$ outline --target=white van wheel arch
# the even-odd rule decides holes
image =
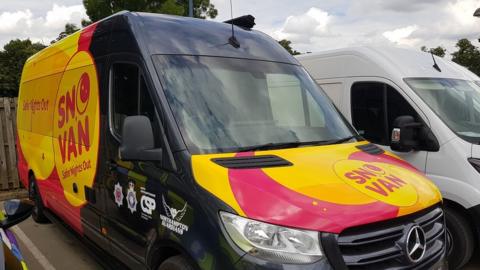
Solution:
[[[445,215],[447,226],[447,239],[450,240],[450,246],[447,250],[450,264],[450,269],[459,269],[469,261],[472,255],[477,242],[477,237],[475,237],[476,232],[474,232],[471,221],[467,211],[460,206],[451,203],[445,205]]]

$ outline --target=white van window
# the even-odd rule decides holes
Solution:
[[[118,63],[113,65],[112,70],[111,93],[111,109],[110,116],[111,130],[113,134],[117,139],[121,140],[122,127],[124,119],[128,116],[141,115],[145,115],[151,120],[153,129],[158,129],[156,121],[155,110],[152,100],[148,92],[144,78],[141,74],[137,65],[126,63]]]
[[[397,117],[405,115],[413,116],[417,121],[421,121],[418,115],[411,105],[401,96],[396,89],[384,83],[376,82],[358,82],[352,85],[351,92],[352,122],[354,126],[364,138],[373,143],[384,145],[390,145],[390,137],[393,127],[393,123]]]
[[[480,88],[475,82],[456,79],[432,78],[413,78],[404,80],[444,122],[447,126],[464,139],[473,143],[480,143]]]

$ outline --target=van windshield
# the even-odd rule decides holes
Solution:
[[[457,79],[435,78],[411,78],[405,80],[410,87],[417,93],[438,116],[443,120],[446,125],[462,138],[473,143],[480,143],[480,88],[475,82]]]
[[[156,68],[162,82],[167,99],[190,153],[212,153],[295,147],[302,145],[335,143],[354,140],[357,134],[339,114],[330,101],[311,79],[304,69],[296,65],[254,60],[200,56],[159,55],[154,56]]]

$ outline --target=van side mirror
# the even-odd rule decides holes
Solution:
[[[16,199],[12,200],[4,201],[4,213],[0,214],[0,216],[3,215],[3,217],[0,217],[0,228],[6,229],[15,225],[27,219],[31,215],[34,205],[33,201],[27,200],[21,200]]]
[[[405,115],[407,116],[400,116],[395,119],[393,123],[393,128],[391,136],[391,149],[398,152],[409,152],[413,150],[428,151],[439,151],[439,144],[429,127],[420,122],[416,122],[413,116]]]
[[[122,142],[119,151],[119,159],[126,161],[161,161],[162,157],[162,148],[154,148],[154,137],[151,123],[148,117],[141,115],[136,116],[129,116],[124,119],[122,129]]]

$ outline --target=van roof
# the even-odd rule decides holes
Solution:
[[[294,57],[290,56],[275,40],[263,33],[255,30],[234,26],[235,36],[240,44],[240,48],[235,48],[227,42],[232,35],[232,28],[231,24],[217,22],[213,21],[194,18],[148,13],[140,13],[135,12],[132,17],[137,16],[141,18],[142,24],[142,29],[150,54],[174,54],[205,55],[265,60],[299,64]]]
[[[315,79],[325,78],[346,77],[356,76],[373,77],[396,78],[401,79],[411,77],[428,77],[451,78],[470,80],[480,80],[476,75],[465,68],[449,60],[436,56],[435,59],[442,72],[440,72],[433,68],[433,62],[431,54],[423,52],[419,50],[404,49],[392,47],[354,47],[321,52],[303,55],[296,57],[300,62],[309,69]],[[319,71],[317,77],[315,69]],[[319,65],[320,60],[323,65]]]
[[[128,31],[127,35],[129,39],[135,39],[134,43],[138,44],[140,48],[145,49],[146,55],[167,54],[198,55],[242,58],[299,64],[297,60],[285,51],[283,47],[270,37],[262,32],[234,25],[235,35],[240,44],[240,48],[235,48],[227,42],[232,35],[232,28],[231,24],[224,23],[201,19],[187,17],[150,13],[121,11],[96,23],[106,23],[114,22],[111,31]],[[60,51],[68,49],[61,45],[72,38],[73,34],[57,42],[42,51],[48,51],[52,47],[57,47]],[[46,54],[42,52],[32,56],[30,60]]]

